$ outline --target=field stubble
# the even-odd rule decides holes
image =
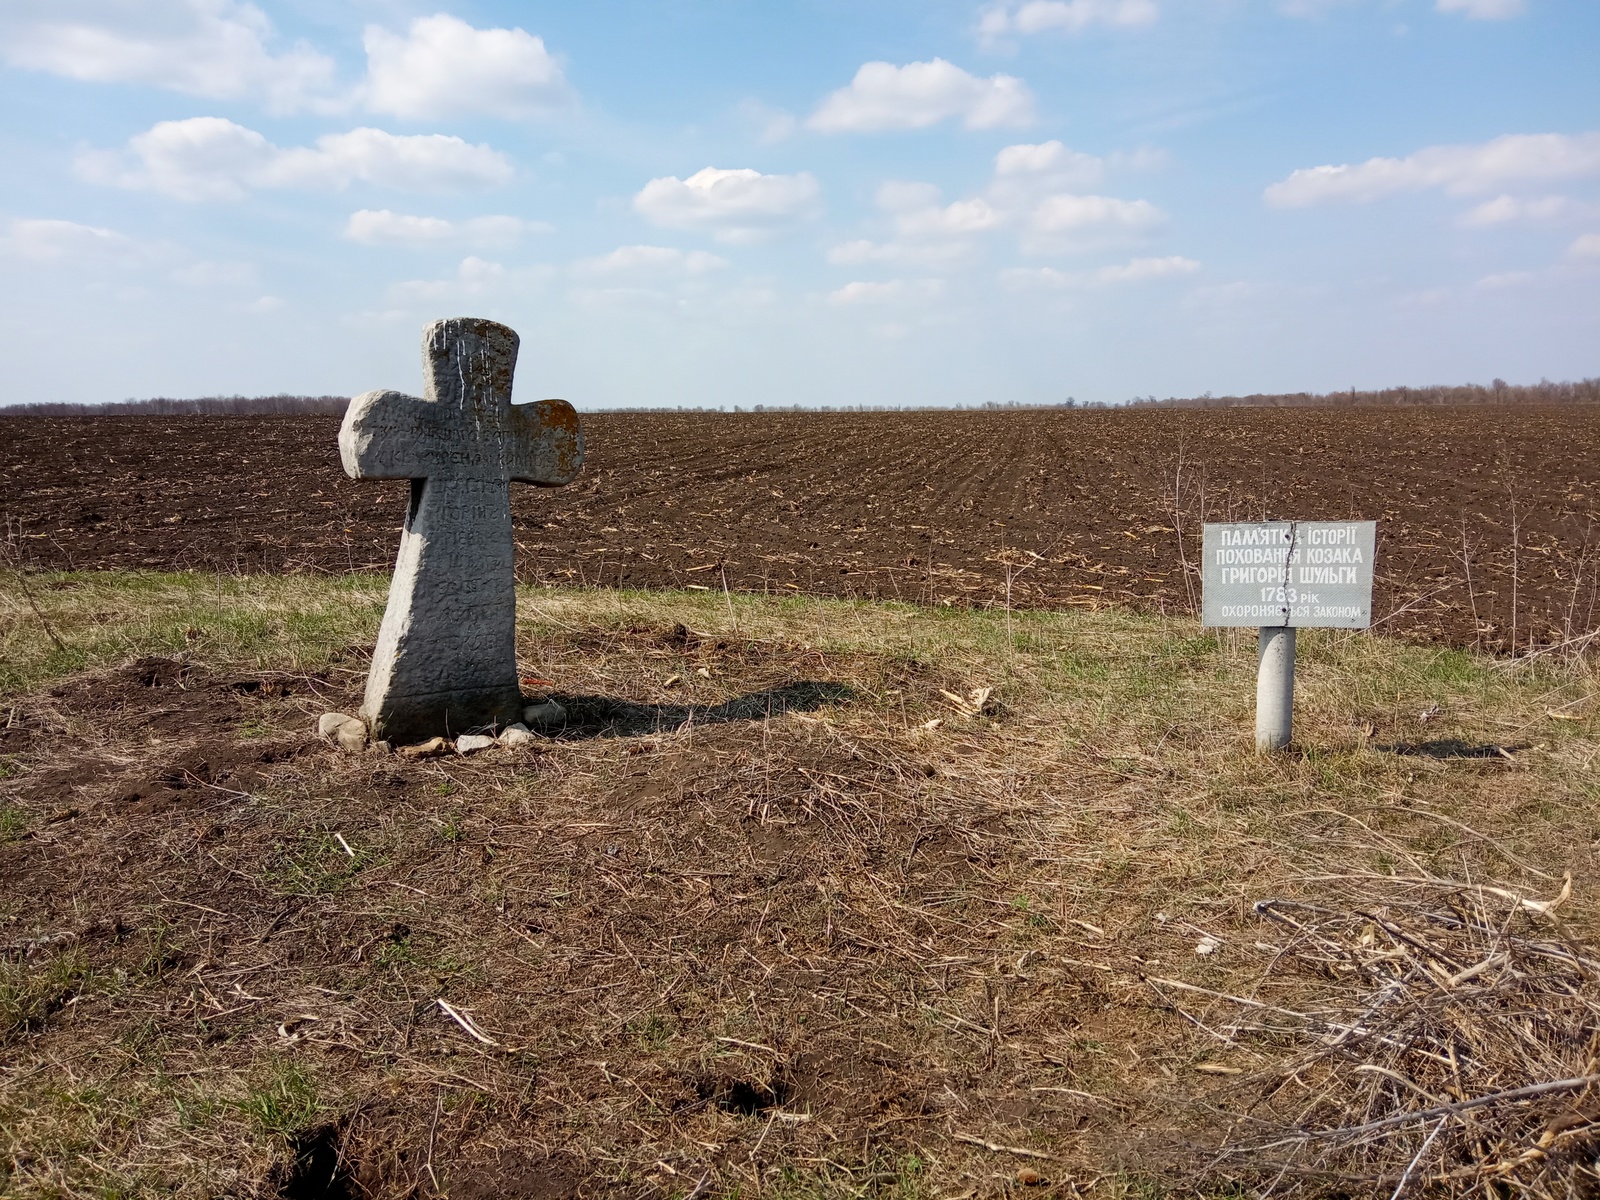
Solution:
[[[1600,541],[1593,528],[1600,488],[1600,406],[1442,408],[585,415],[590,457],[577,484],[555,491],[513,488],[519,574],[525,583],[783,592],[980,607],[1131,607],[1148,612],[1194,612],[1199,525],[1206,520],[1363,518],[1379,521],[1375,614],[1383,632],[1434,643],[1523,652],[1569,643],[1594,627],[1600,587]],[[248,572],[389,570],[406,486],[350,482],[339,468],[334,417],[0,418],[8,450],[0,469],[0,506],[13,556],[27,566]]]
[[[526,674],[553,680],[573,724],[531,749],[436,760],[340,755],[310,732],[318,712],[355,705],[383,595],[381,578],[44,574],[0,591],[0,868],[8,882],[0,915],[0,1191],[19,1196],[566,1195],[953,1197],[1023,1190],[1111,1197],[1266,1186],[1317,1193],[1394,1187],[1407,1171],[1454,1195],[1587,1189],[1596,1117],[1588,1084],[1460,1106],[1519,1086],[1593,1077],[1595,782],[1594,683],[1583,662],[1499,664],[1466,652],[1329,632],[1303,640],[1298,754],[1263,759],[1250,752],[1252,640],[1126,610],[1008,613],[743,595],[524,589],[518,650]]]

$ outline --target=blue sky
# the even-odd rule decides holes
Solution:
[[[563,395],[583,408],[636,405],[1028,403],[1600,375],[1600,5],[1591,0],[671,0],[576,4],[378,0],[0,0],[0,324],[13,348],[1,402],[417,388],[420,327],[438,315],[489,315],[522,334],[518,399]]]

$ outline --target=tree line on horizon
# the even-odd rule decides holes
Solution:
[[[1326,393],[1254,394],[1243,396],[1213,396],[1208,392],[1198,397],[1158,399],[1154,396],[1135,397],[1127,403],[1131,407],[1211,408],[1248,407],[1361,407],[1536,404],[1559,405],[1600,403],[1600,377],[1570,382],[1541,381],[1536,384],[1514,385],[1497,378],[1491,384],[1441,385],[1422,387],[1400,387],[1364,391],[1356,389]]]
[[[214,396],[184,399],[162,397],[98,403],[39,402],[18,404],[0,407],[0,416],[43,416],[52,417],[141,415],[158,416],[225,415],[342,415],[351,398],[343,396],[308,396],[279,394],[259,397],[231,396]]]
[[[1600,376],[1572,382],[1541,380],[1538,384],[1514,385],[1497,378],[1490,384],[1443,385],[1318,393],[1312,392],[1215,396],[1209,393],[1190,398],[1137,396],[1123,403],[1099,402],[1081,403],[1071,397],[1054,405],[997,401],[946,406],[912,405],[734,405],[731,412],[740,413],[1047,410],[1063,409],[1164,408],[1195,409],[1247,407],[1378,407],[1472,405],[1567,405],[1600,403]],[[343,415],[350,398],[280,394],[260,397],[216,396],[182,399],[162,397],[98,403],[39,402],[0,406],[0,416],[73,417],[106,416],[244,416]],[[725,412],[729,409],[689,406],[629,406],[596,411],[618,414]]]

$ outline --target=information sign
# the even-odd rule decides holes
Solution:
[[[1202,625],[1218,627],[1323,627],[1360,629],[1370,626],[1375,542],[1375,521],[1318,522],[1282,521],[1244,524],[1206,523],[1203,528],[1203,586]]]

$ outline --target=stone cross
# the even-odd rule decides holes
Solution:
[[[576,478],[585,452],[577,412],[563,399],[513,406],[510,401],[519,340],[514,330],[486,319],[450,318],[428,324],[422,338],[424,389],[422,399],[387,390],[367,392],[351,401],[338,440],[344,469],[353,478],[411,479],[410,503],[361,711],[373,738],[408,743],[518,722],[522,704],[514,650],[515,599],[509,481],[559,487]]]

